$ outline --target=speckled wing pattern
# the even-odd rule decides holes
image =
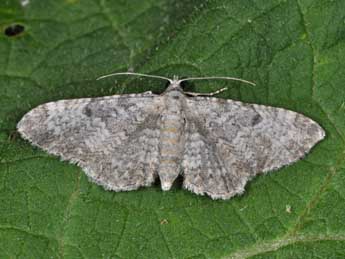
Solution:
[[[244,192],[244,187],[248,180],[260,173],[271,171],[292,163],[300,159],[318,142],[324,138],[325,134],[322,128],[314,121],[301,114],[280,108],[254,104],[248,104],[237,101],[208,97],[197,97],[186,99],[186,114],[188,124],[186,128],[185,146],[183,158],[184,182],[184,187],[198,194],[206,194],[215,199],[227,199],[235,195]]]
[[[143,94],[116,95],[107,97],[74,99],[70,100],[62,100],[41,105],[27,113],[17,125],[18,130],[22,136],[51,154],[59,155],[62,159],[78,164],[85,172],[91,180],[103,186],[107,189],[116,191],[137,189],[141,186],[151,185],[155,178],[158,164],[158,155],[159,129],[157,128],[161,101],[159,96],[148,93]]]

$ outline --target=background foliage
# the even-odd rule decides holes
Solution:
[[[345,258],[345,164],[344,160],[345,124],[345,25],[345,0],[219,0],[205,1],[139,0],[130,1],[90,0],[2,0],[0,7],[0,258],[24,257],[29,258],[136,258],[221,258]],[[257,83],[256,87],[229,82],[199,82],[190,86],[197,91],[210,91],[225,86],[231,88],[220,97],[287,108],[304,114],[321,123],[328,135],[304,160],[271,174],[258,177],[247,186],[245,195],[226,201],[217,201],[194,195],[182,189],[178,182],[172,191],[162,193],[158,185],[137,191],[125,193],[108,192],[90,182],[78,167],[68,164],[37,149],[21,139],[15,130],[16,123],[30,109],[42,103],[65,98],[87,97],[152,90],[158,92],[164,91],[164,82],[158,81],[121,78],[95,81],[96,77],[114,71],[128,70],[163,75],[222,75],[237,76]],[[24,31],[15,36],[6,36],[5,29],[16,24],[24,25]]]

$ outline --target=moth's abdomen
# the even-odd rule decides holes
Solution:
[[[184,121],[182,114],[182,110],[181,105],[179,99],[171,98],[168,97],[166,100],[166,108],[163,113],[161,118],[160,129],[160,162],[158,172],[161,181],[161,185],[163,190],[169,190],[173,182],[179,174],[182,156],[183,147],[184,139],[183,135]]]

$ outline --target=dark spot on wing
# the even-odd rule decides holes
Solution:
[[[86,116],[91,117],[92,115],[92,111],[89,107],[85,107],[84,111],[83,112]]]
[[[258,124],[263,120],[262,117],[258,114],[257,114],[252,118],[251,125],[254,126]]]

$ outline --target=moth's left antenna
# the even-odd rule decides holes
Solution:
[[[173,80],[169,78],[160,76],[146,74],[130,72],[120,72],[118,73],[114,73],[106,75],[101,76],[96,79],[96,80],[100,80],[108,77],[120,75],[130,75],[146,77],[152,78],[156,78],[166,80],[168,80],[171,84]]]

